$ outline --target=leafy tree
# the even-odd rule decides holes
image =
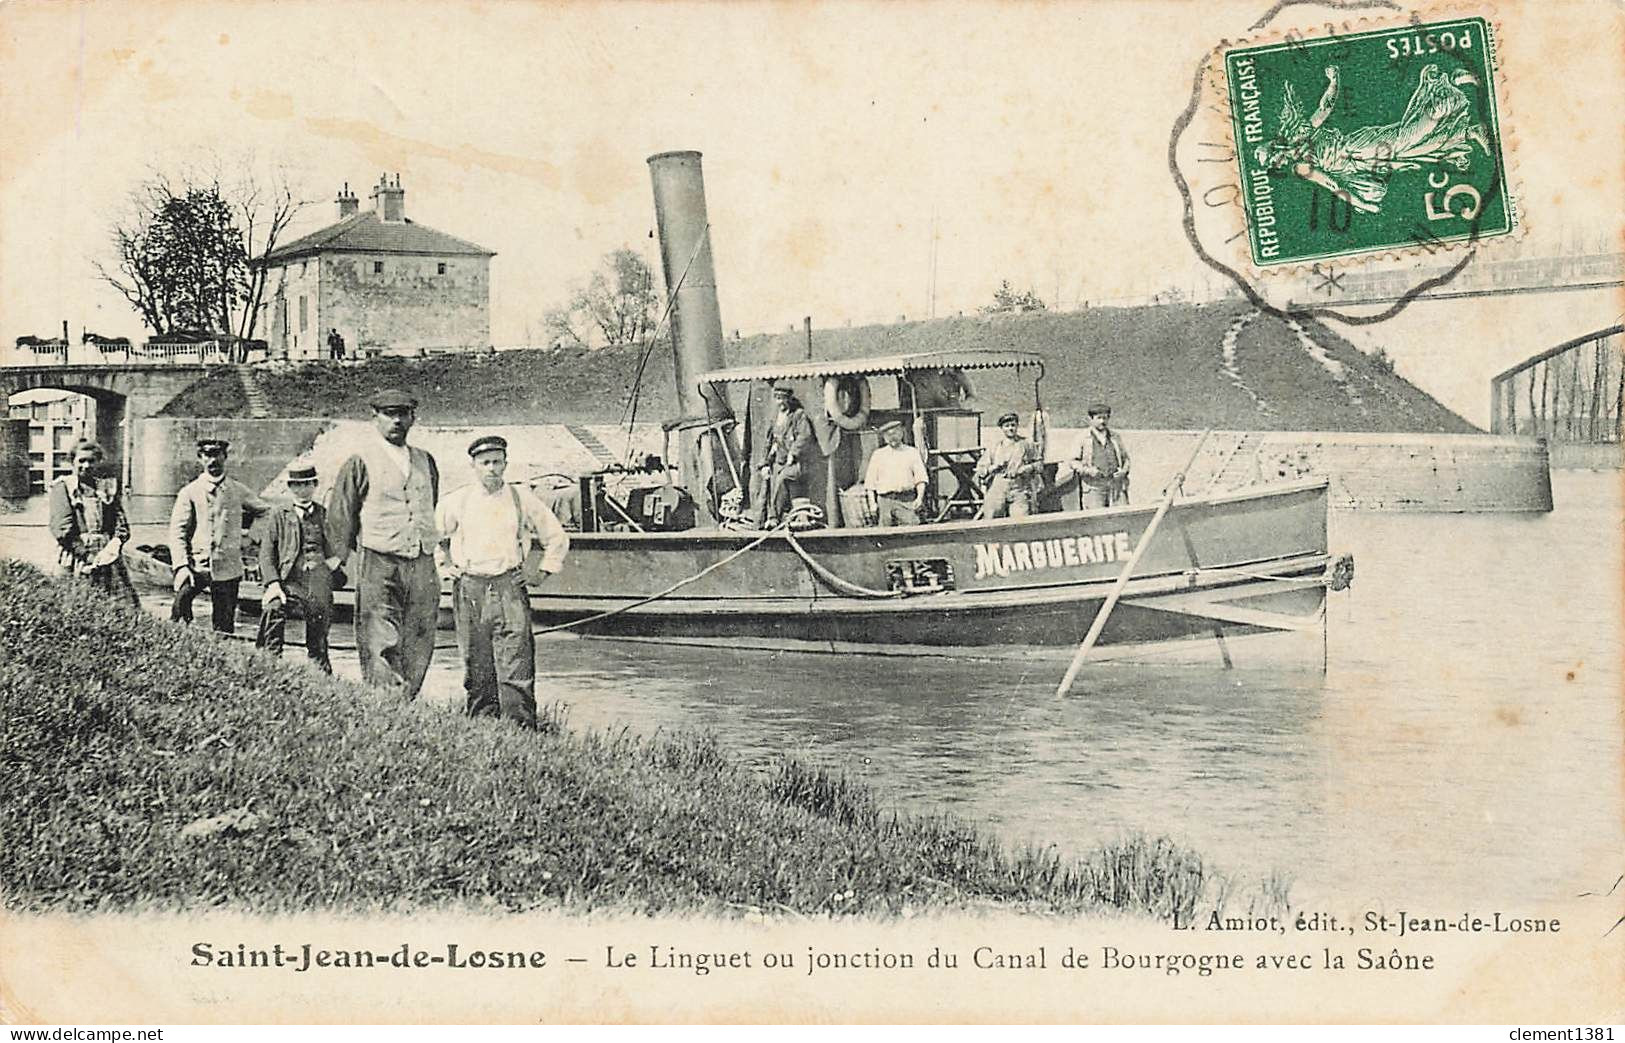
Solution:
[[[640,255],[626,247],[605,254],[585,285],[573,290],[566,304],[547,313],[544,322],[550,344],[590,348],[644,342],[654,334],[660,314],[659,297],[650,268]]]
[[[252,339],[264,306],[266,270],[252,261],[270,251],[306,201],[297,199],[284,176],[258,176],[249,160],[236,177],[226,177],[218,161],[210,174],[151,175],[131,192],[129,211],[114,222],[111,232],[116,261],[111,269],[99,261],[94,263],[99,276],[122,294],[155,336],[191,330]]]
[[[1014,290],[1008,280],[1002,280],[1000,285],[994,293],[994,300],[992,304],[981,309],[981,313],[985,315],[1023,313],[1048,310],[1048,305],[1031,290],[1019,291]]]

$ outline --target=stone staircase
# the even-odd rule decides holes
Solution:
[[[585,426],[570,424],[565,424],[566,430],[585,448],[590,452],[601,467],[610,467],[615,465],[619,462],[611,451],[589,430]]]
[[[262,419],[272,416],[269,400],[260,386],[253,366],[243,363],[235,363],[233,367],[242,388],[248,407],[249,418]]]
[[[1256,483],[1259,477],[1257,456],[1263,437],[1259,432],[1224,432],[1224,441],[1216,446],[1218,452],[1204,491],[1212,493],[1241,488]],[[1195,483],[1187,483],[1187,489],[1196,488]],[[1209,437],[1216,440],[1222,437],[1217,433]]]

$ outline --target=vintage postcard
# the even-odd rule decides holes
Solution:
[[[1495,1023],[1603,1040],[1621,1020],[1625,933],[1621,425],[1625,399],[1625,18],[1617,4],[1117,0],[1097,3],[19,2],[0,6],[0,385],[0,1020],[21,1026],[289,1023]]]

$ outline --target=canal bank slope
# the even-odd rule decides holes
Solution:
[[[1110,400],[1120,425],[1133,428],[1474,433],[1476,428],[1324,326],[1263,315],[1239,303],[1091,309],[1087,312],[945,319],[884,326],[813,330],[812,357],[822,359],[950,350],[1024,350],[1045,357],[1044,405],[1056,426],[1082,425],[1089,403]],[[643,365],[643,348],[524,350],[411,358],[383,357],[362,364],[319,362],[254,367],[254,378],[272,417],[365,418],[369,396],[381,387],[409,387],[420,397],[419,422],[442,425],[525,423],[617,424],[627,416],[636,389],[638,419],[661,420],[676,414],[668,346],[658,345]],[[250,415],[238,372],[219,369],[171,401],[159,415],[177,418],[230,418]],[[729,365],[804,360],[809,348],[800,330],[727,341]],[[976,398],[984,410],[1032,409],[1032,387],[1027,381],[983,375],[975,383]]]
[[[637,739],[623,729],[579,736],[551,722],[538,733],[392,700],[213,634],[128,612],[73,584],[12,561],[0,564],[0,716],[8,768],[0,777],[0,894],[11,909],[98,910],[188,909],[404,911],[431,907],[781,915],[883,915],[972,907],[1055,914],[1127,913],[1185,920],[1225,902],[1284,910],[1282,887],[1236,889],[1193,854],[1166,841],[1126,840],[1074,862],[1043,852],[1010,853],[978,830],[952,819],[884,813],[863,785],[785,760],[765,774],[745,769],[705,738]]]

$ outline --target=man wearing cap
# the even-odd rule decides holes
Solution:
[[[266,514],[270,505],[237,479],[226,476],[230,443],[218,438],[200,438],[197,443],[201,474],[180,490],[170,518],[169,538],[175,593],[170,619],[191,623],[193,598],[206,589],[211,595],[213,630],[234,633],[238,591],[243,571],[242,527]]]
[[[1119,435],[1108,428],[1112,409],[1106,403],[1095,403],[1088,408],[1089,430],[1076,455],[1085,508],[1107,507],[1127,502],[1127,486],[1129,470],[1129,455]]]
[[[499,716],[529,728],[535,725],[535,651],[523,565],[533,537],[541,542],[540,582],[562,569],[570,538],[552,511],[527,489],[504,484],[508,442],[498,435],[476,437],[468,449],[478,481],[452,491],[436,508],[439,563],[453,581],[453,599],[459,649],[463,658],[467,713],[472,716]]]
[[[1043,481],[1043,461],[1035,444],[1021,435],[1018,414],[1011,412],[1002,415],[997,422],[1004,439],[990,446],[977,464],[976,473],[986,492],[981,518],[1024,517],[1033,513]]]
[[[369,684],[413,700],[420,690],[433,653],[440,585],[433,557],[437,542],[434,515],[439,483],[438,469],[432,454],[407,444],[407,436],[415,421],[416,399],[400,390],[381,390],[370,399],[374,431],[338,469],[328,503],[327,535],[330,551],[343,559],[360,547],[356,572],[356,643],[365,679]]]
[[[779,383],[773,389],[777,410],[768,438],[767,454],[752,483],[752,502],[755,516],[765,528],[776,527],[794,499],[806,496],[808,471],[816,464],[817,445],[811,423],[790,384]]]
[[[325,510],[313,498],[317,485],[317,472],[313,463],[298,460],[288,468],[287,486],[292,502],[276,506],[267,516],[259,548],[260,573],[264,587],[257,646],[279,655],[283,648],[286,619],[292,610],[305,620],[306,649],[310,661],[325,673],[332,673],[327,642],[332,613],[333,571],[339,559],[329,551],[325,531]]]
[[[927,480],[926,469],[917,449],[904,443],[904,429],[901,421],[894,419],[881,425],[880,432],[885,442],[872,453],[865,473],[864,486],[876,496],[878,526],[884,527],[897,525],[908,526],[920,524],[919,512],[922,506]]]

